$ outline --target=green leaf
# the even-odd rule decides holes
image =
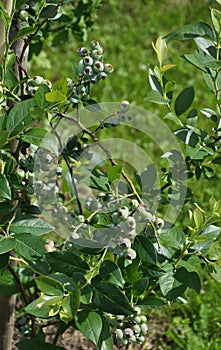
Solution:
[[[169,271],[164,275],[159,278],[159,283],[162,293],[167,299],[167,300],[171,301],[182,295],[189,285],[189,274],[187,270],[183,267],[180,268],[176,270],[175,274],[174,275],[172,265],[170,271]]]
[[[168,103],[168,100],[164,99],[160,92],[156,91],[152,91],[148,92],[145,98],[145,101],[150,102],[156,103],[158,104],[162,104],[164,105]]]
[[[144,293],[148,287],[149,285],[149,279],[148,277],[144,277],[140,279],[136,281],[135,281],[134,285],[133,283],[132,292],[133,296],[137,297]]]
[[[92,279],[92,284],[94,291],[93,301],[95,305],[96,305],[104,311],[107,312],[114,314],[122,314],[126,315],[130,314],[134,311],[133,310],[129,302],[129,301],[125,295],[121,290],[111,283],[102,281],[100,281],[96,278]]]
[[[193,87],[187,87],[179,94],[175,101],[175,112],[177,116],[179,116],[183,114],[191,105],[194,99],[194,91]]]
[[[196,238],[197,243],[194,244],[191,248],[192,248],[200,252],[201,252],[201,254],[205,255],[207,254],[210,247],[213,243],[216,238],[217,238],[221,231],[221,228],[217,226],[213,225],[208,225],[210,226],[205,227]]]
[[[39,218],[32,216],[23,216],[16,218],[12,223],[10,227],[10,232],[17,233],[15,234],[22,233],[30,233],[33,235],[38,236],[43,235],[52,231],[53,231],[54,228],[43,220]]]
[[[7,143],[8,137],[10,133],[9,131],[5,130],[0,130],[0,148],[1,148]]]
[[[149,69],[149,75],[148,73],[149,81],[150,85],[153,91],[157,91],[160,93],[161,97],[163,93],[162,88],[160,84],[158,79],[152,70],[153,69]]]
[[[59,91],[57,90],[54,91],[46,93],[45,98],[46,96],[46,101],[56,105],[58,105],[66,101],[67,97]]]
[[[3,254],[12,250],[14,247],[16,243],[15,239],[12,237],[2,237],[4,238],[0,238],[0,254]]]
[[[84,107],[92,112],[103,112],[103,110],[100,104],[96,103],[98,102],[92,99],[88,99],[90,100],[85,101],[83,104]]]
[[[22,233],[18,233],[20,234],[16,234],[13,236],[16,240],[16,245],[14,249],[16,253],[17,254],[25,259],[30,260],[35,260],[40,257],[46,252],[45,248],[45,244],[43,240],[39,237],[36,236],[32,234]]]
[[[33,26],[28,26],[30,27],[27,27],[20,29],[16,35],[13,39],[10,44],[14,43],[15,42],[19,39],[23,38],[35,32],[36,29],[35,26],[31,27]]]
[[[145,308],[151,308],[149,309],[159,308],[165,305],[167,303],[161,299],[157,297],[151,296],[148,297],[143,299],[141,305],[145,306]]]
[[[63,298],[63,295],[46,295],[42,293],[38,299],[35,299],[39,302],[35,305],[40,309],[42,308],[51,307],[56,305],[60,305]]]
[[[102,330],[102,319],[100,315],[97,312],[93,311],[81,311],[77,313],[75,323],[76,321],[76,325],[80,332],[81,332],[96,345],[98,345],[99,340]]]
[[[57,350],[65,350],[65,348],[58,346],[49,343],[43,342],[37,339],[25,339],[23,338],[20,342],[16,344],[19,350]]]
[[[47,261],[52,268],[56,271],[64,273],[68,275],[68,276],[72,276],[73,272],[76,271],[84,270],[89,270],[89,267],[87,263],[77,255],[71,252],[65,251],[57,251],[59,252],[55,252],[47,253],[46,256]]]
[[[113,166],[109,168],[108,173],[108,181],[111,183],[116,180],[119,180],[121,176],[122,169],[122,165],[113,165]]]
[[[101,244],[91,239],[77,238],[72,241],[72,247],[82,253],[92,255],[100,254],[103,250],[104,248],[99,245]]]
[[[12,274],[7,270],[3,271],[1,271],[0,280],[0,294],[3,295],[12,295],[19,292],[20,291],[18,285],[15,280]],[[1,259],[3,258],[1,257],[0,257]]]
[[[32,315],[36,317],[43,318],[48,318],[51,310],[51,306],[48,306],[42,307],[42,303],[43,301],[41,297],[40,297],[36,299],[31,303],[24,308],[25,312]],[[46,299],[45,300],[46,302]]]
[[[63,295],[64,291],[62,284],[56,280],[50,277],[40,276],[41,277],[36,277],[35,280],[37,286],[40,291],[47,295],[52,296],[56,296]]]
[[[61,304],[62,310],[60,310],[60,317],[63,322],[67,323],[71,321],[75,316],[78,310],[80,302],[80,293],[78,289],[78,293],[72,294],[67,295],[69,296],[64,297]]]
[[[122,288],[123,288],[124,284],[124,280],[120,269],[115,263],[109,260],[105,260],[101,266],[100,269],[99,274],[102,279],[113,284]]]
[[[203,22],[199,22],[195,23],[188,24],[178,29],[173,31],[164,37],[167,41],[172,40],[181,40],[179,41],[193,39],[197,37],[203,37],[205,36],[211,38],[212,40],[216,40],[216,35],[213,29],[209,24]]]
[[[35,106],[35,102],[34,98],[20,102],[13,107],[10,111],[8,116],[6,120],[6,130],[10,131],[10,136],[14,136],[23,130],[32,123],[32,117],[30,112],[30,108]]]
[[[34,97],[36,105],[39,109],[44,110],[45,106],[46,108],[48,104],[45,98],[46,94],[50,92],[50,88],[46,85],[45,84],[41,84],[37,90]]]
[[[177,250],[183,249],[183,247],[186,243],[186,239],[185,235],[181,229],[177,227],[173,227],[166,232],[160,235],[159,240],[160,238],[160,243],[167,247],[171,247],[174,249],[179,249]]]
[[[189,288],[193,289],[198,293],[200,292],[201,288],[201,283],[199,275],[194,271],[193,272],[189,272]]]
[[[0,175],[0,199],[4,199],[11,200],[11,193],[10,186],[7,179],[6,179],[5,175],[1,174]]]
[[[68,90],[67,79],[68,78],[64,77],[54,82],[52,87],[52,91],[58,91],[62,93],[62,94],[66,96]]]
[[[82,333],[96,345],[97,345],[100,350],[113,350],[113,339],[111,335],[110,334],[110,329],[109,325],[106,321],[102,319],[101,315],[94,311],[88,311],[81,311],[77,314],[76,319],[76,325],[77,327],[80,331]]]
[[[211,275],[217,282],[221,283],[221,266],[214,265],[213,268],[213,273],[212,271]]]
[[[21,137],[23,141],[39,146],[41,143],[43,139],[48,132],[47,130],[40,128],[34,128],[30,129]]]
[[[134,249],[135,249],[141,261],[142,261],[145,263],[152,264],[156,264],[157,260],[157,256],[155,248],[151,240],[147,238],[144,236],[138,235],[135,239],[134,245]]]
[[[164,115],[163,119],[167,119],[173,121],[175,124],[180,126],[181,124],[179,119],[174,113],[170,112],[165,116]]]

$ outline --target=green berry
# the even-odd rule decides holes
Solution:
[[[137,315],[141,315],[141,309],[140,308],[136,306],[135,308],[134,306],[134,313]]]
[[[78,47],[77,52],[80,57],[83,57],[87,55],[88,53],[88,52],[87,48],[83,47],[80,48],[79,49]]]
[[[127,238],[123,238],[122,240],[121,238],[120,244],[121,246],[127,248],[131,248],[131,241]]]
[[[126,251],[125,256],[128,260],[134,260],[136,257],[136,251],[134,249],[130,248]]]
[[[104,65],[104,72],[108,74],[109,74],[113,73],[114,69],[114,67],[110,64],[108,63]]]
[[[158,228],[162,228],[164,225],[164,220],[160,218],[156,218],[155,223]]]
[[[122,339],[124,335],[122,330],[118,328],[118,329],[115,330],[114,334],[117,340],[120,339]]]
[[[126,338],[131,338],[134,334],[133,330],[130,328],[125,328],[124,330],[124,334]]]
[[[139,325],[137,324],[136,323],[133,327],[133,330],[135,334],[140,334],[141,329]]]
[[[136,340],[138,344],[142,344],[145,340],[144,336],[139,336],[139,338],[138,336]]]
[[[101,60],[102,58],[102,51],[98,50],[92,50],[91,55],[92,58],[96,60]]]
[[[124,206],[120,208],[118,212],[119,217],[120,217],[126,220],[128,217],[129,213],[129,209],[125,206]]]
[[[102,62],[98,61],[95,61],[93,65],[93,69],[95,73],[97,73],[102,72],[104,67]]]
[[[124,112],[128,111],[130,108],[130,103],[127,101],[123,101],[119,104],[121,105],[119,106],[121,111]]]
[[[91,66],[86,66],[83,73],[88,76],[92,76],[93,75],[93,71]]]
[[[134,323],[139,324],[141,323],[141,317],[137,315],[137,317],[136,315],[133,319]]]
[[[142,315],[140,316],[141,320],[142,323],[146,323],[147,321],[147,317],[144,315]]]
[[[94,40],[90,42],[90,46],[92,50],[96,49],[100,49],[101,48],[100,43],[96,40]]]
[[[107,76],[108,75],[104,72],[100,72],[102,73],[99,73],[98,78],[100,80],[105,80]]]
[[[88,66],[92,66],[94,61],[93,62],[93,58],[89,56],[85,56],[83,60],[84,64]]]
[[[140,325],[142,335],[146,334],[148,330],[148,327],[146,323],[142,323],[141,326]]]

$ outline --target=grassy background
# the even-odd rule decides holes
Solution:
[[[155,113],[160,114],[165,112],[156,105],[145,102],[146,92],[150,90],[147,77],[148,66],[157,63],[151,44],[160,36],[164,36],[169,32],[188,23],[196,21],[204,21],[210,23],[210,14],[209,7],[218,7],[217,1],[203,0],[161,0],[157,1],[153,0],[121,1],[112,0],[106,2],[99,12],[96,21],[96,28],[89,36],[88,41],[95,39],[99,40],[105,48],[106,61],[112,63],[115,68],[115,73],[106,81],[94,87],[92,94],[95,99],[101,102],[116,102],[126,99]],[[189,349],[200,350],[221,350],[221,289],[219,284],[210,278],[208,271],[202,271],[202,293],[198,295],[193,292],[189,293],[190,301],[186,306],[180,304],[150,312],[150,335],[152,339],[152,349],[163,350]],[[174,63],[178,66],[168,73],[168,77],[176,81],[175,96],[187,86],[194,86],[196,96],[193,106],[197,109],[204,107],[214,108],[214,97],[207,89],[200,72],[183,60],[180,55],[193,51],[195,47],[193,42],[172,42],[169,46],[167,63]],[[75,51],[76,47],[86,43],[78,43],[74,40],[65,44],[60,48],[52,48],[50,38],[45,43],[45,49],[39,57],[34,57],[30,64],[30,74],[37,75],[42,75],[51,80],[55,80],[65,75],[72,76],[72,64],[79,61]],[[208,198],[212,195],[219,199],[221,191],[221,184],[201,180],[198,184],[193,183],[196,193],[196,202],[206,209]],[[205,128],[210,128],[208,122],[202,119]]]

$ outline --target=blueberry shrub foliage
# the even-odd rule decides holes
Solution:
[[[155,103],[165,107],[164,121],[171,125],[171,133],[180,145],[180,151],[171,148],[161,156],[165,166],[157,173],[154,164],[148,164],[142,172],[138,172],[124,161],[113,156],[109,147],[102,143],[102,136],[107,130],[114,135],[119,127],[126,130],[135,113],[133,104],[125,101],[115,104],[112,112],[106,114],[104,106],[90,97],[94,84],[102,85],[114,70],[113,66],[107,62],[102,45],[95,40],[77,50],[79,61],[74,63],[73,75],[54,82],[47,81],[42,75],[30,77],[23,62],[28,48],[30,58],[33,52],[40,53],[44,38],[53,34],[53,44],[58,45],[67,40],[71,34],[80,39],[84,38],[93,21],[93,15],[102,1],[41,1],[12,1],[10,10],[0,1],[1,23],[4,33],[4,41],[1,53],[0,180],[0,294],[7,296],[16,294],[18,302],[17,317],[21,338],[17,345],[18,349],[63,349],[56,344],[59,337],[69,326],[79,330],[101,350],[111,350],[115,344],[119,347],[131,344],[142,344],[148,336],[148,314],[150,309],[175,302],[186,302],[185,292],[190,288],[198,292],[202,288],[198,271],[202,265],[217,281],[221,283],[220,216],[221,201],[217,198],[209,197],[205,210],[196,203],[191,183],[203,179],[213,186],[218,182],[217,168],[221,161],[220,145],[221,141],[220,115],[221,71],[220,49],[221,45],[221,12],[217,9],[211,9],[211,24],[201,22],[189,24],[157,40],[153,46],[158,62],[155,67],[149,68],[149,80],[151,91],[147,93],[146,102]],[[206,84],[205,92],[214,96],[216,101],[216,109],[204,105],[199,111],[191,107],[194,101],[194,87],[188,86],[175,97],[175,82],[168,78],[170,69],[175,69],[175,64],[165,64],[168,42],[174,40],[193,40],[197,50],[182,57],[200,71]],[[175,211],[182,198],[183,214],[173,222],[163,216],[170,204]],[[53,324],[57,330],[53,344],[46,343],[43,329],[48,324]],[[199,126],[204,117],[210,120],[208,128],[204,130]],[[95,160],[97,152],[93,149],[99,149],[106,157],[101,161]],[[22,50],[18,51],[13,47],[21,39],[23,43]],[[159,204],[158,210],[153,210],[152,199]],[[67,129],[71,130],[72,135],[65,139]],[[18,31],[14,36],[9,35],[14,28]]]

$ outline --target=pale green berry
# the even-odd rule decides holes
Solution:
[[[47,85],[50,89],[52,88],[52,84],[49,80],[45,80],[44,79],[43,84]]]
[[[105,72],[101,72],[100,74],[99,72],[98,79],[101,80],[105,80],[107,78],[107,74]]]
[[[128,111],[130,108],[130,103],[127,101],[123,101],[119,104],[121,105],[119,106],[121,111],[124,112]]]
[[[131,248],[131,241],[127,238],[123,238],[122,240],[121,238],[120,244],[121,246],[127,248]]]
[[[78,217],[77,218],[80,223],[84,223],[85,221],[85,219],[83,215],[78,215]]]
[[[118,329],[115,330],[114,334],[117,340],[118,339],[122,339],[124,335],[122,330],[118,328]]]
[[[138,336],[136,340],[138,344],[142,344],[145,340],[144,336],[139,336],[139,338]]]
[[[114,69],[114,67],[110,64],[108,63],[104,65],[104,72],[108,74],[109,74],[113,73]]]
[[[147,317],[145,315],[141,315],[140,318],[141,318],[141,322],[146,323],[147,321]]]
[[[86,56],[88,53],[88,52],[87,48],[83,47],[79,48],[77,50],[78,55],[82,57]]]
[[[78,66],[78,72],[79,74],[83,74],[83,73],[85,66],[84,61],[82,60],[80,60]]]
[[[36,76],[32,78],[34,79],[33,80],[35,84],[35,86],[38,86],[44,82],[44,78],[40,76]]]
[[[156,218],[155,222],[157,227],[160,228],[162,228],[164,225],[164,220],[160,218]]]
[[[148,327],[146,323],[142,323],[140,327],[141,328],[141,332],[143,335],[147,333],[148,329]]]
[[[93,71],[91,66],[86,66],[83,73],[88,76],[92,76],[93,75]]]
[[[139,204],[138,200],[134,199],[132,201],[131,199],[131,204],[133,209],[137,209],[139,205]]]
[[[129,229],[130,228],[131,229],[135,229],[136,227],[136,221],[134,217],[130,216],[129,216],[126,221],[126,223]]]
[[[92,50],[91,55],[92,58],[96,60],[101,60],[102,58],[102,52],[99,50]]]
[[[119,217],[120,217],[126,220],[128,217],[129,213],[129,209],[125,206],[123,207],[121,207],[118,212]]]
[[[94,84],[98,83],[99,79],[98,76],[93,76],[90,80],[91,83]]]
[[[137,315],[137,317],[136,315],[133,319],[134,323],[139,324],[141,323],[141,317]]]
[[[130,337],[129,342],[130,344],[132,342],[136,342],[136,336],[134,335]]]
[[[133,327],[133,330],[135,334],[140,334],[141,329],[139,325],[137,324],[136,323]]]
[[[124,113],[122,112],[118,114],[118,118],[120,122],[126,122],[128,118],[128,116]]]
[[[130,248],[129,248],[125,254],[125,257],[130,260],[134,260],[136,257],[136,251],[134,249]]]
[[[125,328],[124,330],[124,334],[126,337],[127,338],[131,338],[134,334],[133,330],[130,328]]]
[[[134,306],[134,313],[139,316],[140,314],[141,316],[141,311],[140,307],[136,306],[135,308]]]
[[[99,41],[95,40],[94,40],[90,42],[90,46],[92,50],[96,49],[100,49],[101,47]]]
[[[104,67],[103,63],[99,61],[95,61],[93,65],[93,69],[95,73],[97,73],[102,72]]]
[[[83,60],[84,64],[88,66],[92,66],[94,61],[93,62],[93,58],[89,56],[85,56]]]

